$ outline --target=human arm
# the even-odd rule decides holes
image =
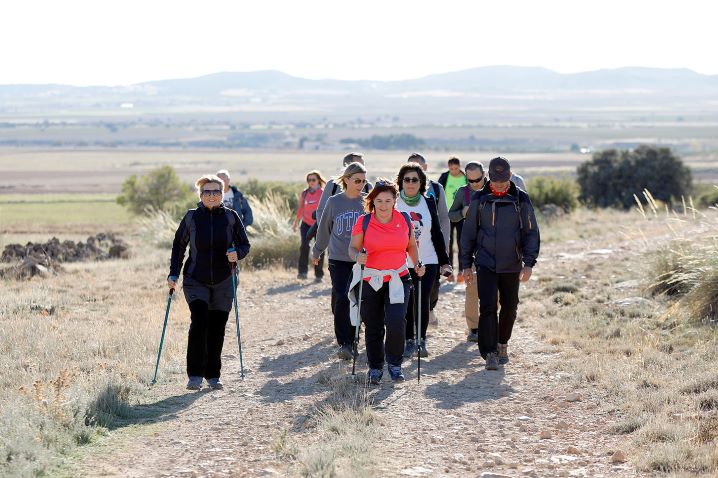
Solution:
[[[170,269],[168,277],[168,286],[172,289],[176,287],[176,282],[181,271],[185,252],[190,238],[189,229],[187,225],[189,211],[182,219],[175,233],[172,248],[170,263]]]
[[[457,223],[464,219],[464,208],[469,205],[464,204],[464,198],[465,196],[463,188],[467,187],[469,186],[462,186],[457,192],[455,196],[451,207],[448,212],[449,218],[452,223]]]

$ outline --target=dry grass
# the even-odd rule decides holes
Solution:
[[[633,447],[629,454],[636,467],[647,472],[666,472],[683,476],[714,476],[718,471],[718,373],[718,331],[705,313],[706,304],[716,304],[715,296],[704,292],[704,286],[715,294],[716,284],[706,270],[715,266],[715,250],[711,239],[718,231],[715,213],[677,215],[658,210],[650,211],[644,217],[633,215],[634,226],[622,230],[623,245],[615,236],[615,222],[621,223],[626,216],[618,212],[616,221],[600,221],[593,225],[606,231],[603,247],[615,248],[609,260],[586,255],[564,264],[544,264],[538,269],[540,289],[530,293],[526,308],[539,316],[544,340],[561,351],[564,359],[561,367],[570,372],[576,381],[597,384],[605,392],[604,409],[617,418],[608,431],[629,436]],[[682,285],[682,295],[649,295],[658,270],[652,260],[658,251],[671,250],[671,241],[683,240],[683,255],[668,259],[665,252],[657,254],[663,264],[682,264],[686,270],[705,267],[690,277],[691,282]],[[635,286],[623,286],[627,281],[635,281]]]
[[[304,440],[310,440],[305,433],[301,435],[302,445],[290,439],[287,429],[275,439],[273,449],[280,457],[293,461],[297,474],[308,477],[357,477],[372,476],[372,470],[376,464],[372,450],[380,436],[378,418],[371,407],[371,399],[365,384],[353,382],[343,375],[320,377],[320,383],[328,385],[328,396],[302,422],[302,427],[308,429],[312,436],[310,444]]]
[[[0,378],[0,476],[39,474],[47,471],[58,455],[69,453],[77,445],[86,443],[119,421],[133,418],[133,404],[144,399],[151,374],[162,324],[164,310],[162,281],[166,268],[166,251],[143,249],[135,242],[137,257],[127,261],[67,264],[65,273],[48,280],[35,278],[27,282],[0,280],[0,366],[3,371]],[[168,340],[164,351],[160,379],[168,371],[182,370],[181,340]],[[168,334],[175,337],[184,336],[186,324],[176,319],[170,322]],[[180,300],[176,308],[186,307]]]

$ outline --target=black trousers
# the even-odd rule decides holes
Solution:
[[[389,289],[389,284],[385,283],[377,292],[369,284],[365,282],[362,289],[361,318],[365,325],[365,336],[368,364],[371,369],[383,369],[385,358],[387,363],[391,365],[401,366],[403,357],[406,323],[406,313],[409,302],[411,283],[410,275],[406,274],[402,279],[404,290],[404,303],[390,304]]]
[[[351,324],[349,315],[350,303],[347,295],[352,275],[353,262],[341,261],[330,259],[328,267],[332,284],[333,310],[335,335],[338,345],[352,345],[354,341],[354,328]]]
[[[497,343],[507,344],[511,336],[513,327],[517,314],[517,309],[519,301],[519,272],[513,273],[497,273],[483,267],[477,267],[477,273],[479,302],[479,348],[482,357],[486,358],[488,353],[497,353]]]
[[[436,264],[427,264],[425,274],[421,279],[421,322],[420,326],[421,338],[425,339],[429,321],[429,314],[431,298],[431,294],[438,272],[439,266]],[[418,295],[419,279],[414,269],[409,269],[414,287],[411,288],[409,306],[406,315],[406,339],[413,339],[418,305]]]
[[[191,322],[189,330],[187,354],[187,376],[194,376],[203,377],[207,379],[220,377],[222,349],[229,312],[220,310],[208,310],[208,303],[201,300],[195,300],[189,304],[191,315]]]
[[[306,237],[307,232],[311,226],[302,221],[300,228],[300,237],[301,241],[300,246],[300,251],[298,267],[298,273],[303,274],[308,274],[308,266],[310,258],[310,242]],[[314,266],[314,271],[315,277],[319,278],[323,277],[324,273],[323,269],[324,265],[324,253],[320,257],[319,265]]]
[[[453,268],[454,264],[454,240],[456,239],[457,248],[457,252],[459,257],[461,256],[461,249],[460,247],[462,230],[464,221],[463,220],[459,222],[451,222],[449,242],[449,255],[450,263]]]

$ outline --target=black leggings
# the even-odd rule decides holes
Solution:
[[[425,273],[421,280],[421,338],[425,339],[428,326],[431,297],[431,293],[437,277],[439,266],[436,264],[427,264]],[[417,291],[419,284],[419,279],[415,272],[415,269],[409,269],[414,287],[411,288],[409,304],[406,315],[406,339],[414,339],[414,325],[416,322],[416,316],[418,305],[417,301],[418,297]]]
[[[187,354],[187,376],[195,376],[207,378],[220,378],[221,358],[226,325],[230,311],[214,310],[208,310],[208,304],[201,300],[195,300],[189,304],[191,315],[191,322],[189,330]]]

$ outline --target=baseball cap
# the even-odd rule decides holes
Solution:
[[[496,157],[491,160],[489,166],[489,177],[491,181],[500,182],[505,182],[510,180],[511,176],[510,164],[509,164],[508,160],[502,157]]]

